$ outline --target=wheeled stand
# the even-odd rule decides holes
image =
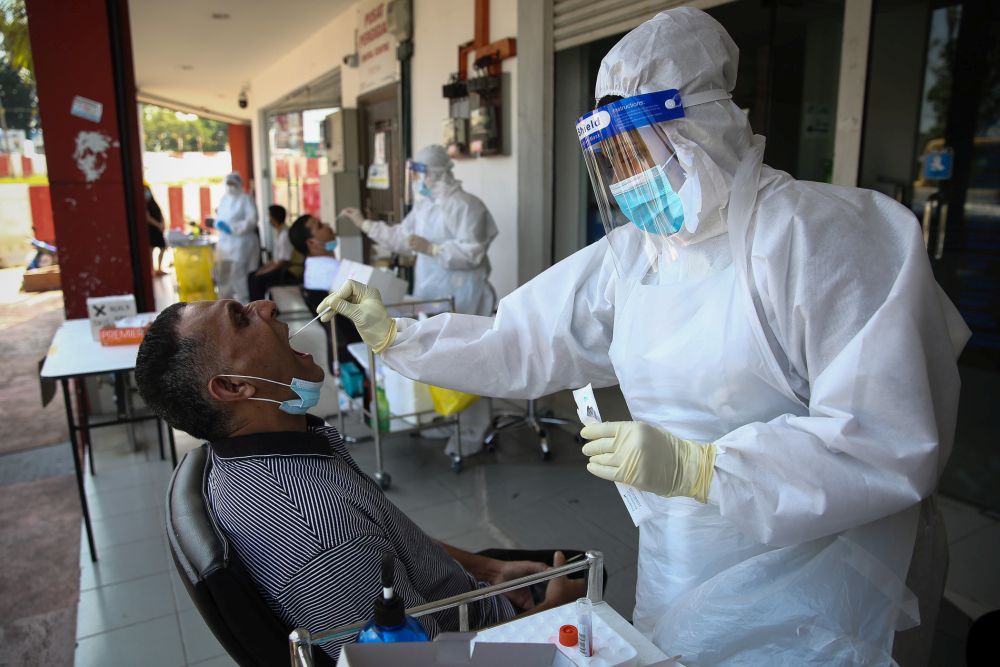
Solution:
[[[492,426],[484,439],[484,445],[491,451],[495,451],[495,441],[500,432],[521,427],[531,427],[535,432],[539,441],[540,455],[543,460],[550,460],[551,452],[548,441],[548,435],[544,426],[549,425],[566,427],[573,432],[579,442],[580,438],[576,431],[579,425],[577,422],[553,416],[550,411],[540,415],[536,412],[535,399],[528,399],[525,414],[501,414],[494,417],[492,421]]]

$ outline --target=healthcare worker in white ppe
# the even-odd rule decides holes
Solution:
[[[253,200],[242,188],[242,178],[238,172],[231,172],[225,179],[226,191],[217,208],[214,225],[219,234],[217,249],[217,268],[219,279],[219,299],[231,298],[247,304],[249,298],[249,290],[246,278],[247,274],[257,269],[260,261],[259,238],[257,227],[257,212]]]
[[[415,193],[415,205],[400,225],[392,225],[379,221],[365,220],[358,208],[348,208],[341,211],[370,238],[393,253],[416,254],[413,295],[419,299],[455,298],[455,312],[476,315],[489,315],[496,304],[488,282],[491,268],[487,253],[490,245],[497,235],[497,228],[492,216],[481,200],[463,189],[452,173],[453,163],[442,145],[429,145],[418,151],[408,163],[412,188]]]
[[[498,231],[492,215],[481,200],[463,189],[452,173],[453,162],[443,146],[433,144],[420,149],[407,164],[408,175],[415,203],[409,214],[397,225],[364,219],[358,208],[347,208],[342,212],[371,239],[394,253],[416,254],[413,294],[418,299],[454,298],[455,312],[472,315],[491,315],[495,305],[495,293],[488,282],[491,269],[488,250]],[[488,401],[479,400],[461,413],[461,454],[474,454],[482,448],[485,433],[490,424],[491,411]],[[459,453],[458,438],[451,434],[444,451],[449,455]]]
[[[799,181],[761,164],[765,139],[753,135],[746,116],[729,98],[736,79],[738,50],[721,25],[700,10],[685,8],[663,12],[626,35],[603,59],[596,84],[597,108],[580,119],[577,129],[608,236],[549,269],[502,300],[495,319],[445,314],[421,322],[388,319],[375,291],[349,283],[326,301],[352,320],[389,365],[408,377],[442,386],[499,396],[532,397],[587,384],[620,386],[634,421],[591,425],[582,430],[591,473],[638,487],[654,514],[641,524],[634,624],[653,642],[688,665],[891,665],[895,631],[915,627],[925,610],[923,639],[933,635],[933,607],[944,583],[929,557],[936,546],[931,495],[952,443],[959,388],[956,358],[969,332],[934,280],[917,223],[909,210],[876,192]]]

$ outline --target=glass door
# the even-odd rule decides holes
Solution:
[[[942,480],[941,491],[979,506],[1000,510],[1000,411],[996,408],[1000,390],[1000,9],[994,0],[968,0],[964,2],[931,3],[926,46],[926,59],[915,154],[911,206],[921,224],[927,248],[937,279],[963,315],[973,334],[959,362],[963,385],[955,447]]]

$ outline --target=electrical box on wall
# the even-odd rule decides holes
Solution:
[[[487,75],[469,79],[467,83],[469,92],[469,150],[473,155],[482,156],[494,155],[503,152],[501,125],[503,95],[500,75]]]
[[[490,42],[489,33],[490,0],[476,0],[474,21],[475,40],[458,45],[458,70],[443,87],[442,94],[449,102],[448,118],[443,122],[442,138],[449,154],[455,157],[472,154],[479,157],[510,153],[506,149],[507,134],[503,106],[509,95],[508,75],[502,73],[502,61],[516,57],[516,38],[510,37]],[[476,75],[469,77],[470,59]]]
[[[467,118],[462,118],[451,117],[442,122],[442,143],[451,157],[468,155],[468,145]]]
[[[322,126],[324,143],[330,172],[337,173],[342,173],[353,167],[356,171],[359,157],[359,148],[357,144],[358,130],[357,109],[337,109],[325,118]]]
[[[320,193],[321,215],[324,220],[334,225],[341,242],[339,246],[341,257],[361,261],[362,253],[361,233],[353,224],[337,225],[336,216],[339,211],[347,207],[360,207],[361,195],[359,172],[360,149],[359,142],[358,113],[356,109],[338,109],[327,116],[321,126],[328,165],[328,173],[320,176]]]
[[[444,86],[443,93],[449,102],[449,117],[442,122],[442,142],[452,157],[474,156],[481,157],[508,153],[505,129],[507,122],[504,106],[508,97],[504,90],[509,86],[507,74],[477,76],[464,81],[454,80]]]

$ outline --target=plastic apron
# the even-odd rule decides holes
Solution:
[[[466,269],[452,269],[444,266],[440,259],[426,255],[418,255],[414,271],[414,297],[421,299],[434,299],[452,295],[455,301],[455,312],[464,314],[490,315],[494,306],[492,293],[487,284],[490,268],[489,257],[485,255],[480,266]],[[413,233],[439,245],[455,239],[454,227],[461,222],[457,220],[451,199],[457,196],[457,183],[446,193],[440,195],[431,205],[427,211],[421,211],[415,223]]]
[[[641,524],[634,626],[670,655],[681,654],[684,665],[889,664],[894,629],[915,623],[915,601],[903,583],[912,551],[917,507],[848,532],[778,549],[748,538],[720,514],[716,505],[643,493],[655,515]],[[809,411],[791,390],[773,354],[766,353],[766,335],[749,294],[747,247],[764,143],[760,139],[735,176],[727,234],[705,242],[731,246],[732,263],[714,273],[667,285],[635,285],[617,301],[611,356],[633,419],[657,425],[689,440],[712,441],[747,423],[770,420],[784,413],[803,415]],[[657,327],[648,326],[650,312],[657,312]]]

